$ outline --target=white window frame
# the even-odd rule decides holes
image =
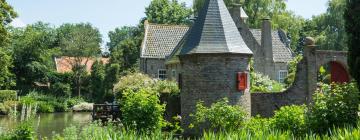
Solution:
[[[165,80],[167,77],[167,70],[165,69],[158,69],[158,79],[160,79]],[[162,77],[163,75],[163,79]]]
[[[288,75],[288,70],[279,70],[278,75],[278,80],[280,83],[284,83],[284,81]],[[282,76],[281,78],[282,74],[286,73],[283,78]]]

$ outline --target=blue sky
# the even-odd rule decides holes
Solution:
[[[27,24],[31,24],[40,21],[46,22],[56,26],[58,26],[64,23],[70,23],[89,22],[99,29],[103,37],[104,42],[108,41],[107,33],[117,27],[128,25],[136,25],[141,18],[145,16],[144,12],[145,8],[149,4],[151,0],[7,0],[15,9],[19,13],[19,18],[12,23],[15,26],[24,26]],[[317,15],[326,11],[326,5],[328,0],[287,0],[288,9],[294,11],[298,15],[302,16],[305,18],[311,18],[312,15]],[[178,0],[182,2],[186,2],[188,6],[191,6],[193,0]]]

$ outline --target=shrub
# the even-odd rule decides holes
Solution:
[[[71,108],[76,105],[80,104],[81,103],[86,101],[82,98],[80,97],[73,97],[75,98],[70,98],[65,101],[65,102],[67,106],[67,108]]]
[[[15,132],[14,130],[14,135],[12,139],[17,140],[33,140],[34,138],[34,130],[32,126],[32,122],[30,121],[28,122],[24,122],[20,123],[20,125],[16,127]]]
[[[39,102],[38,103],[38,112],[45,113],[51,113],[55,112],[55,110],[54,106],[50,103],[44,102],[45,101],[41,101]]]
[[[297,55],[297,56],[292,59],[294,60],[291,60],[288,64],[288,75],[285,79],[284,84],[285,82],[286,87],[290,87],[293,83],[295,79],[296,75],[297,67],[298,63],[304,58],[300,55]]]
[[[152,79],[148,76],[140,73],[136,73],[132,74],[122,77],[119,82],[115,85],[114,89],[116,94],[122,93],[126,90],[129,89],[134,91],[135,92],[143,88],[150,87],[152,87],[155,82],[156,81]]]
[[[19,103],[16,101],[5,101],[4,103],[0,103],[0,114],[2,114],[6,115],[10,113],[12,112],[10,111],[15,111],[15,106]]]
[[[359,92],[357,86],[353,82],[349,84],[333,84],[329,85],[323,84],[321,88],[317,90],[313,97],[314,103],[310,108],[310,113],[307,120],[308,120],[309,124],[313,131],[322,133],[325,132],[333,127],[343,127],[347,125],[351,125],[352,126],[356,125],[357,121],[359,117],[358,115],[359,107]]]
[[[251,92],[279,92],[284,90],[284,86],[282,84],[270,79],[268,76],[265,76],[260,73],[251,72],[250,74],[251,80]]]
[[[264,118],[259,117],[261,116],[254,116],[256,117],[252,117],[248,122],[247,120],[244,124],[244,129],[249,131],[250,132],[254,133],[254,134],[264,130],[270,130],[271,128],[271,124],[270,119]]]
[[[13,90],[0,90],[0,102],[3,102],[9,100],[16,100],[17,96],[17,92]]]
[[[178,95],[180,93],[180,89],[178,88],[178,84],[176,82],[164,80],[161,80],[157,81],[154,87],[156,88],[156,92],[157,91],[161,94]]]
[[[71,88],[70,84],[56,83],[51,86],[51,91],[55,96],[62,97],[70,97],[71,95]]]
[[[202,102],[198,102],[196,106],[196,112],[197,113],[189,115],[194,118],[190,127],[199,127],[205,123],[210,123],[210,128],[214,130],[232,130],[240,128],[244,122],[246,115],[245,111],[239,106],[237,105],[233,106],[229,105],[229,100],[225,98],[221,100],[220,101],[213,104],[209,108],[204,106]]]
[[[299,135],[304,134],[305,130],[306,132],[305,115],[305,111],[306,107],[304,106],[298,106],[292,105],[294,106],[285,106],[280,108],[280,110],[276,111],[274,116],[271,120],[271,124],[272,124],[274,128],[283,131],[290,131],[294,133],[295,135]]]
[[[159,129],[163,126],[164,122],[162,115],[163,115],[165,110],[165,106],[160,104],[160,102],[157,93],[150,89],[140,89],[139,91],[135,92],[131,90],[126,90],[123,95],[121,107],[121,109],[123,117],[123,122],[127,127],[136,129],[138,131],[147,132],[151,132],[155,130]]]

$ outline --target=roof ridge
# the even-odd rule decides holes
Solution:
[[[152,26],[150,25],[157,26],[172,26],[185,27],[190,27],[190,25],[184,25],[170,24],[164,24],[152,23],[148,23],[148,25]]]

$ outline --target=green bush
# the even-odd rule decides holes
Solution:
[[[0,90],[0,102],[3,102],[7,100],[16,100],[17,96],[17,92],[13,90]]]
[[[250,132],[255,133],[253,134],[260,132],[264,130],[269,130],[273,127],[271,127],[271,123],[270,119],[266,118],[263,118],[259,116],[254,116],[256,117],[253,117],[249,120],[244,123],[244,129],[249,131]]]
[[[58,97],[70,97],[71,95],[71,86],[70,84],[56,83],[51,86],[51,91],[53,94],[54,95]]]
[[[343,127],[347,125],[354,126],[357,122],[359,118],[358,114],[359,110],[359,92],[357,86],[353,82],[349,84],[333,84],[329,85],[325,84],[321,85],[321,88],[317,90],[313,97],[314,104],[310,108],[310,112],[307,119],[312,130],[316,132],[323,133],[334,127]]]
[[[0,103],[0,116],[1,114],[5,115],[9,115],[7,114],[11,113],[11,111],[15,111],[15,106],[19,103],[16,101],[6,101],[2,103]]]
[[[135,74],[130,74],[121,78],[118,83],[114,86],[115,92],[116,94],[120,94],[124,92],[125,90],[129,89],[134,91],[135,92],[143,88],[150,87],[156,82],[148,76],[140,73],[133,73]]]
[[[50,103],[44,102],[45,101],[36,102],[38,103],[38,112],[45,113],[51,113],[55,112],[55,110],[54,106]]]
[[[135,92],[131,90],[126,90],[123,95],[121,107],[121,109],[123,117],[123,122],[125,126],[144,132],[151,132],[155,130],[160,129],[163,125],[164,123],[163,116],[165,109],[165,105],[161,105],[157,93],[150,89],[140,89],[139,91]]]
[[[300,55],[297,55],[297,56],[292,59],[294,60],[291,60],[288,64],[288,75],[285,79],[284,84],[285,82],[286,87],[290,87],[293,83],[295,79],[296,75],[297,67],[298,63],[304,58]]]
[[[177,95],[180,93],[180,89],[178,88],[178,84],[176,82],[164,80],[160,80],[156,82],[154,87],[156,88],[156,92],[157,90],[160,94],[164,94]]]
[[[12,139],[17,140],[33,140],[34,138],[34,129],[32,125],[32,122],[23,122],[18,126],[17,126],[14,132],[14,135]]]
[[[251,83],[251,89],[250,87],[251,92],[280,92],[284,90],[284,86],[280,83],[270,79],[268,76],[265,76],[260,73],[251,72],[250,74],[251,80],[250,85]]]
[[[83,102],[85,102],[85,100],[83,98],[79,97],[73,97],[75,98],[70,98],[65,101],[65,102],[67,106],[67,108],[70,108]]]
[[[296,135],[302,135],[307,130],[305,122],[305,112],[306,106],[298,106],[292,105],[294,106],[285,106],[280,108],[280,110],[275,111],[275,115],[274,116],[271,120],[271,123],[275,129],[283,131],[289,131],[295,134]]]
[[[246,118],[246,114],[244,110],[239,106],[237,105],[233,106],[229,105],[229,100],[225,98],[221,100],[220,101],[213,104],[209,108],[204,106],[202,102],[198,102],[196,106],[196,112],[197,113],[189,115],[193,118],[190,128],[193,127],[199,127],[205,123],[210,123],[210,128],[214,130],[234,130],[240,128],[243,124]]]

